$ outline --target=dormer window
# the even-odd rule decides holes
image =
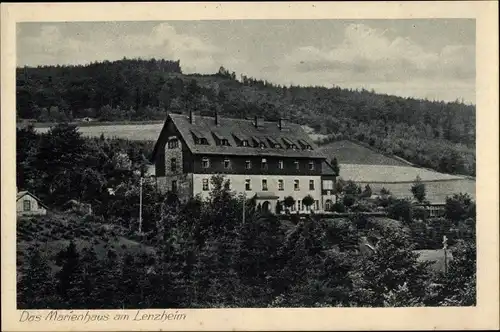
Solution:
[[[298,141],[301,146],[302,149],[311,150],[312,150],[312,146],[307,142],[301,139],[301,140]]]
[[[212,133],[215,139],[217,145],[222,146],[230,146],[228,139],[221,134],[216,132],[214,132]]]
[[[253,145],[255,148],[260,147],[262,147],[263,143],[260,139],[254,136],[252,137]]]
[[[230,169],[231,165],[231,164],[230,160],[226,158],[223,162],[225,170],[226,169]]]
[[[249,146],[248,138],[244,135],[238,132],[232,134],[237,145],[241,147],[245,147]]]
[[[300,166],[299,161],[295,161],[294,163],[296,171],[297,170],[301,169],[300,168]]]
[[[269,142],[271,147],[278,148],[282,148],[281,144],[275,140],[275,139],[271,137],[267,137],[268,142]]]
[[[309,161],[308,166],[309,166],[309,170],[314,170],[315,168],[315,166],[314,161]]]
[[[287,138],[283,138],[283,142],[284,142],[287,148],[287,149],[291,149],[295,150],[297,149],[297,145],[289,139]]]
[[[209,145],[207,138],[201,133],[199,131],[195,130],[191,130],[195,144],[200,145]]]
[[[209,145],[208,140],[205,138],[200,138],[196,144],[203,145]]]

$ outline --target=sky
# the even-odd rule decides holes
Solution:
[[[132,22],[69,22],[17,23],[17,66],[83,64],[96,61],[134,58],[180,60],[183,73],[216,73],[221,65],[236,73],[285,85],[337,86],[355,89],[363,88],[393,95],[449,101],[460,100],[467,103],[475,104],[476,57],[475,52],[475,21],[471,19],[337,20],[255,20]]]

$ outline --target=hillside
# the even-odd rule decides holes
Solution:
[[[408,166],[409,164],[401,160],[380,153],[351,141],[345,140],[335,141],[322,146],[321,149],[327,156],[336,157],[340,164],[372,165],[383,165],[404,166]]]
[[[18,279],[22,274],[22,270],[25,265],[25,259],[34,248],[41,248],[49,261],[56,261],[56,257],[59,252],[67,247],[71,240],[76,244],[78,250],[91,247],[95,250],[98,259],[104,259],[110,250],[120,255],[126,253],[130,253],[136,255],[142,252],[150,253],[154,252],[154,248],[140,243],[129,234],[127,230],[114,224],[104,224],[92,221],[92,218],[85,218],[82,216],[71,214],[50,213],[46,216],[32,218],[28,217],[18,218],[17,223],[17,265],[21,273],[17,275]],[[52,267],[54,273],[60,268],[59,267],[53,264]]]
[[[97,63],[86,66],[49,66],[34,68],[26,67],[17,69],[17,114],[20,119],[36,119],[43,122],[70,120],[74,118],[93,117],[103,121],[128,120],[163,120],[167,111],[186,112],[192,110],[212,114],[217,108],[222,116],[242,118],[257,115],[272,120],[282,117],[313,128],[317,134],[329,135],[324,141],[346,139],[354,139],[367,144],[378,151],[398,156],[416,164],[449,173],[475,175],[475,106],[458,103],[447,103],[377,94],[369,91],[319,87],[281,86],[242,75],[236,79],[236,74],[223,68],[213,75],[184,75],[178,62],[159,60],[125,60]]]
[[[332,142],[321,147],[324,153],[331,158],[336,157],[340,165],[340,177],[345,180],[352,180],[363,186],[368,183],[372,190],[377,193],[383,188],[390,190],[392,194],[402,198],[406,197],[411,198],[412,196],[410,189],[417,176],[425,183],[427,192],[427,199],[434,203],[444,203],[449,195],[460,192],[468,194],[475,199],[475,180],[459,175],[452,175],[410,165],[406,162],[397,158],[379,153],[372,149],[351,141],[343,140],[342,141]]]

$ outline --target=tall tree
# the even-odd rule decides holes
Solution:
[[[61,308],[82,309],[86,307],[85,299],[85,288],[83,276],[82,266],[79,253],[74,242],[72,240],[66,249],[60,252],[59,257],[59,264],[62,266],[60,271],[57,273],[56,277],[58,281],[57,285],[58,289],[58,292],[62,299]]]
[[[411,191],[414,197],[419,203],[423,203],[426,197],[426,187],[419,176],[417,174],[417,176],[414,182],[411,187]]]
[[[45,256],[40,251],[40,247],[33,247],[28,258],[28,262],[26,271],[23,271],[17,288],[18,302],[18,309],[48,309],[57,304],[58,300],[55,295],[55,291],[54,282],[51,269]]]

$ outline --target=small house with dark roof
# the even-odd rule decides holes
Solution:
[[[307,212],[312,209],[320,211],[325,209],[325,202],[333,197],[335,176],[323,153],[317,147],[300,125],[288,122],[282,119],[276,122],[265,121],[259,118],[249,119],[222,118],[216,113],[212,116],[201,116],[191,112],[189,115],[175,114],[168,115],[153,150],[151,161],[155,166],[155,174],[159,190],[176,192],[179,198],[186,199],[199,194],[203,198],[208,197],[211,187],[211,177],[216,174],[223,175],[230,183],[230,189],[238,193],[244,193],[247,198],[254,198],[263,208],[274,212],[277,205],[282,203],[285,197],[292,196],[296,202],[292,210]],[[309,194],[316,202],[310,207],[305,207],[301,202]]]
[[[46,205],[38,198],[29,192],[27,191],[18,191],[16,199],[16,212],[18,216],[27,216],[42,215],[46,215],[48,209]]]

